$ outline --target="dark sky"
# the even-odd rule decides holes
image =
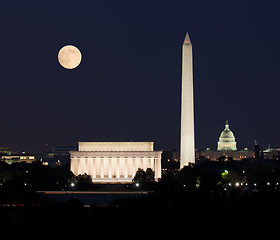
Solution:
[[[198,1],[160,0],[125,1],[108,0],[90,1],[13,0],[2,2],[0,7],[1,51],[0,65],[1,69],[1,103],[0,146],[7,146],[16,151],[42,151],[47,142],[49,146],[76,145],[78,141],[155,141],[155,149],[168,149],[179,148],[180,134],[181,49],[185,35],[188,31],[193,45],[194,65],[194,75],[196,147],[201,148],[209,147],[216,148],[218,138],[227,118],[237,140],[237,148],[247,147],[252,148],[254,138],[265,148],[268,143],[272,146],[280,146],[279,135],[280,114],[279,109],[280,70],[279,66],[280,34],[280,1],[246,1],[202,0]],[[57,60],[57,52],[66,44],[76,45],[83,54],[82,64],[74,70],[68,70],[61,67]]]

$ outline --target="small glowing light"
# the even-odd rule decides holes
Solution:
[[[240,185],[239,181],[238,183],[237,181],[235,184],[236,187],[239,187]]]
[[[228,170],[224,170],[223,174],[222,172],[221,175],[223,179],[227,178],[228,174],[229,174]]]
[[[270,182],[267,182],[267,186],[271,185],[270,184]]]
[[[254,186],[257,186],[256,182],[255,184],[254,182]]]
[[[135,186],[138,187],[141,185],[138,183],[136,183]]]
[[[74,187],[75,185],[76,184],[72,182],[70,185],[72,186],[70,187]]]

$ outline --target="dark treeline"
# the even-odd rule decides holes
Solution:
[[[232,192],[239,192],[243,194],[248,194],[259,191],[278,191],[280,186],[280,165],[277,163],[246,160],[248,161],[209,161],[187,166],[180,170],[176,170],[164,171],[160,180],[155,183],[153,169],[138,169],[133,180],[134,184],[129,186],[128,190],[139,190],[168,191],[191,191],[217,192],[228,195]],[[53,168],[48,166],[44,166],[39,162],[35,162],[31,164],[23,163],[15,163],[10,165],[0,161],[0,203],[17,201],[15,202],[28,201],[28,197],[34,197],[37,190],[93,190],[102,188],[101,184],[93,184],[90,177],[86,174],[75,176],[70,171],[70,164],[66,164],[60,167]]]
[[[183,169],[164,172],[159,182],[154,182],[154,173],[149,169],[145,170],[139,169],[134,178],[134,183],[130,186],[130,190],[143,190],[152,191],[152,193],[141,198],[116,200],[107,207],[102,207],[93,205],[89,208],[84,208],[82,203],[76,200],[59,203],[45,199],[40,199],[36,190],[95,190],[101,186],[93,183],[88,175],[81,175],[74,177],[69,170],[69,165],[53,168],[43,166],[39,163],[27,164],[21,163],[9,165],[0,162],[0,224],[26,224],[34,226],[50,225],[55,226],[89,226],[104,237],[118,239],[117,234],[122,238],[122,234],[129,231],[134,233],[145,226],[150,226],[150,231],[157,230],[154,237],[163,236],[177,229],[184,229],[187,225],[195,229],[199,229],[203,226],[210,226],[219,228],[226,227],[234,228],[237,223],[239,229],[249,223],[263,223],[264,218],[266,223],[279,215],[280,193],[278,187],[280,180],[280,169],[276,163],[272,165],[256,161],[246,161],[236,162],[206,162],[185,167]],[[7,204],[15,204],[15,207],[6,207]],[[161,230],[160,226],[165,226]]]

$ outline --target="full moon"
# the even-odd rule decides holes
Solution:
[[[81,53],[77,47],[71,45],[67,45],[60,49],[60,50],[58,54],[58,60],[61,65],[62,66],[67,69],[73,69],[77,67],[80,64],[82,57]]]

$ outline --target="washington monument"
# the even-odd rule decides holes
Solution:
[[[180,168],[181,168],[195,162],[195,157],[194,134],[194,109],[193,86],[193,74],[192,51],[192,45],[188,34],[187,32],[182,48],[182,82],[181,105],[181,135],[180,158]]]

